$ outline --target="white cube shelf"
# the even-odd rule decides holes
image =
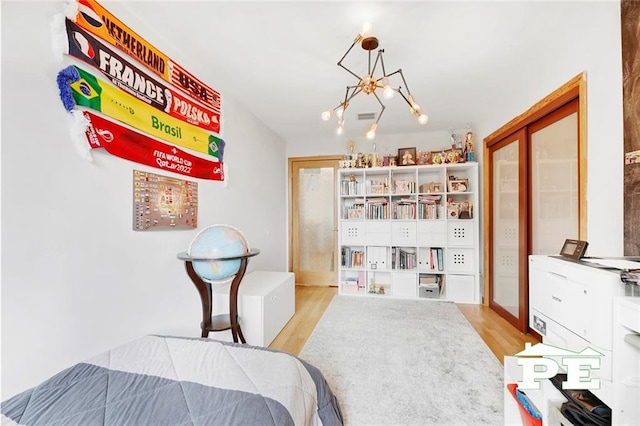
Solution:
[[[386,297],[428,300],[442,300],[466,303],[480,303],[479,224],[478,163],[420,165],[396,167],[351,168],[338,170],[338,188],[339,243],[341,251],[362,250],[366,252],[366,264],[357,273],[347,264],[341,265],[339,271],[340,293],[363,297]],[[447,293],[441,285],[437,293],[420,287],[419,274],[433,274],[439,283],[446,285],[451,281],[451,288]],[[451,191],[449,181],[466,181],[465,191]],[[351,214],[357,198],[358,215]],[[461,220],[459,212],[467,212]],[[353,188],[359,188],[354,194]]]

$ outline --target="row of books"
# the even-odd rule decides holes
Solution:
[[[389,205],[385,202],[386,203],[367,203],[366,207],[366,211],[365,211],[367,219],[389,219],[390,217]]]
[[[440,205],[436,204],[418,204],[418,219],[441,219],[441,211],[442,209]]]
[[[363,194],[363,188],[362,184],[356,181],[352,180],[341,180],[340,184],[341,188],[340,193],[343,195],[358,195]]]
[[[423,260],[423,266],[426,266],[428,269],[433,270],[444,271],[444,267],[443,250],[442,248],[429,248],[429,254],[428,258]]]
[[[363,251],[359,250],[354,250],[349,247],[342,247],[341,252],[341,265],[346,268],[363,268],[365,260],[365,255]]]
[[[392,269],[409,269],[407,270],[415,269],[417,265],[417,255],[414,249],[407,248],[393,247],[392,250]]]
[[[393,219],[415,219],[416,215],[416,207],[415,203],[409,203],[402,201],[398,201],[393,204]]]

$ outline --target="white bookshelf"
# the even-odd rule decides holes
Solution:
[[[338,169],[339,244],[340,248],[339,293],[365,297],[385,297],[452,301],[462,303],[480,303],[479,256],[479,220],[478,163],[457,163],[459,164]]]

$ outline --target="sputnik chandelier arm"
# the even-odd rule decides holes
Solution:
[[[385,49],[379,49],[372,66],[372,51],[378,47],[378,39],[374,37],[364,37],[363,33],[359,33],[355,38],[352,44],[336,64],[358,79],[357,84],[346,87],[344,100],[334,108],[323,112],[322,119],[327,122],[332,115],[336,116],[338,124],[337,133],[341,135],[344,125],[344,112],[353,98],[361,93],[373,94],[381,108],[376,120],[367,133],[367,137],[370,141],[375,138],[375,134],[381,117],[386,108],[377,93],[377,89],[382,89],[384,99],[389,99],[393,97],[394,92],[398,92],[408,105],[412,114],[418,118],[418,123],[425,125],[428,121],[428,117],[420,111],[420,108],[411,94],[401,68],[388,74],[386,73],[383,55]],[[367,75],[359,76],[342,63],[358,42],[362,48],[368,52],[368,58]],[[391,87],[388,79],[396,74],[400,75],[406,94],[403,90],[403,86]],[[375,77],[376,68],[380,64],[382,71],[382,76],[378,78]]]

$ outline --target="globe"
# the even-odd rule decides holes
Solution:
[[[243,233],[233,226],[222,224],[217,224],[206,227],[195,236],[190,245],[188,251],[189,256],[197,258],[209,258],[213,259],[217,258],[238,256],[249,253],[249,244]],[[212,261],[206,260],[196,260],[192,261],[193,266],[195,271],[202,280],[210,282],[223,281],[227,280],[236,274],[239,270],[241,261],[237,260]]]

